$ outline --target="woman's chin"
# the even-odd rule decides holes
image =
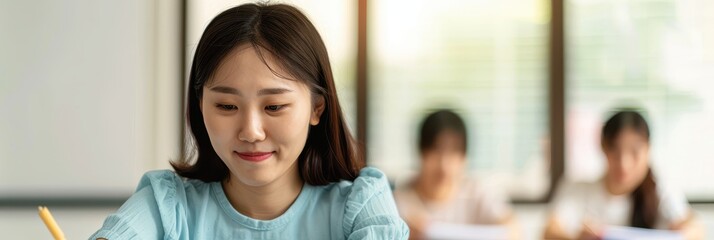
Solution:
[[[244,185],[254,187],[259,187],[264,186],[274,181],[276,177],[275,176],[272,171],[266,171],[269,169],[252,169],[249,171],[242,171],[238,173],[233,173],[232,175],[236,176],[243,186]]]
[[[627,193],[628,186],[627,188],[625,181],[621,179],[614,179],[610,178],[607,182],[607,186],[606,187],[608,192],[612,195],[621,195]]]

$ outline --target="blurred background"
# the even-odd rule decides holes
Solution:
[[[540,239],[548,199],[557,180],[593,181],[603,174],[605,161],[600,150],[599,130],[614,107],[639,107],[647,110],[646,116],[652,128],[652,169],[684,192],[711,235],[714,231],[714,14],[714,1],[700,0],[456,0],[450,1],[283,0],[303,10],[318,28],[328,48],[340,99],[351,129],[365,146],[368,164],[384,170],[394,182],[408,178],[418,169],[419,157],[416,142],[418,126],[424,115],[438,108],[452,108],[465,118],[470,136],[468,174],[508,191],[527,239]],[[168,161],[182,158],[184,132],[183,105],[187,72],[202,30],[215,15],[230,7],[249,1],[149,0],[110,1],[74,0],[0,0],[0,232],[12,239],[46,239],[51,237],[36,214],[36,204],[48,205],[69,238],[85,238],[100,227],[105,216],[118,208],[131,194],[143,173],[149,170],[169,168]]]

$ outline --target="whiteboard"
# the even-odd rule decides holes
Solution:
[[[164,74],[171,71],[162,56],[177,56],[179,51],[171,52],[156,43],[163,39],[157,26],[162,21],[155,1],[98,1],[84,0],[56,1],[45,0],[41,1],[0,1],[0,198],[105,198],[130,196],[145,170],[168,167],[168,159],[177,157],[180,140],[179,130],[170,131],[180,126],[180,93],[181,79],[166,80],[180,75]],[[178,46],[178,39],[175,44],[170,42],[164,44]]]

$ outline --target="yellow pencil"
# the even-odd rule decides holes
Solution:
[[[40,206],[38,207],[39,211],[39,214],[41,218],[55,239],[56,240],[65,240],[64,234],[57,224],[46,206]]]

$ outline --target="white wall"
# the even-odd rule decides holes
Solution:
[[[67,0],[63,1],[41,0],[37,1],[0,1],[0,198],[27,197],[41,198],[62,197],[129,196],[145,170],[166,167],[169,159],[178,157],[180,139],[180,78],[179,9],[176,1],[145,0],[118,1]]]

